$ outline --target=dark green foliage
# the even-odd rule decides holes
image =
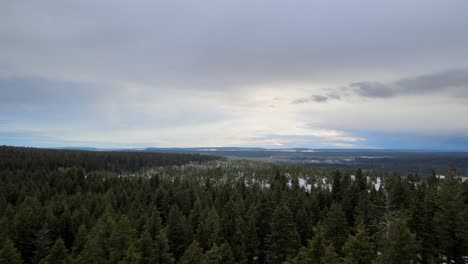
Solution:
[[[123,260],[122,260],[117,263],[126,264],[139,264],[140,262],[140,256],[136,251],[135,247],[133,243],[132,242],[126,251]]]
[[[413,263],[416,259],[416,240],[415,235],[410,231],[404,218],[397,218],[392,221],[389,228],[387,233],[383,235],[383,236],[379,250],[381,253],[379,260],[380,263],[387,264],[398,264]]]
[[[335,202],[331,207],[324,221],[324,230],[326,235],[328,239],[332,241],[335,248],[339,250],[344,244],[348,236],[348,223],[347,223],[344,211],[341,205]]]
[[[468,255],[468,206],[468,182],[461,182],[455,169],[450,166],[445,179],[438,179],[435,174],[428,177],[414,174],[407,176],[370,171],[357,170],[353,181],[351,170],[333,170],[245,161],[225,161],[207,156],[166,154],[63,151],[0,147],[0,263],[75,263],[79,264],[150,263],[162,264],[183,263],[327,263],[433,263],[442,262],[463,263],[463,257]],[[376,189],[373,183],[382,180],[382,188]],[[303,183],[310,184],[311,190],[304,188]]]
[[[19,252],[15,247],[12,241],[10,240],[6,240],[1,244],[0,251],[0,264],[19,264],[23,263],[23,261]]]
[[[371,264],[374,258],[375,253],[373,251],[370,239],[367,235],[364,229],[364,225],[360,224],[357,228],[355,235],[350,235],[347,240],[343,247],[344,259],[344,264]]]
[[[55,243],[47,256],[39,263],[44,264],[62,264],[67,263],[68,253],[68,251],[63,240],[60,237]]]
[[[325,233],[322,226],[318,226],[315,230],[315,234],[312,240],[310,240],[307,248],[302,248],[297,256],[288,260],[287,263],[296,264],[305,264],[310,263],[325,264],[329,264],[338,263],[339,259],[334,247],[331,241],[326,238]]]
[[[186,250],[180,260],[180,264],[202,264],[206,263],[205,257],[199,244],[198,241],[194,240],[191,244]]]
[[[227,241],[225,241],[221,246],[217,246],[215,243],[213,246],[210,250],[206,252],[206,262],[209,264],[233,264],[235,263],[235,259],[233,255],[232,249]]]
[[[187,232],[187,227],[185,218],[177,205],[172,205],[169,215],[167,227],[167,236],[169,243],[170,248],[174,255],[177,260],[184,252],[190,242]]]
[[[268,238],[269,244],[270,260],[276,263],[280,263],[289,257],[296,255],[297,251],[300,246],[300,237],[295,223],[291,213],[289,209],[285,203],[281,203],[275,210],[272,217],[271,222],[271,233]]]

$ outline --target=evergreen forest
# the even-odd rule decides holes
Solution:
[[[443,175],[401,175],[397,173],[345,168],[316,168],[290,164],[276,164],[256,161],[234,160],[199,154],[151,153],[61,150],[10,147],[2,146],[0,150],[0,264],[35,263],[47,264],[66,263],[88,264],[99,263],[183,264],[284,263],[290,264],[321,263],[395,264],[414,263],[468,263],[468,181],[463,182],[458,176],[457,169],[449,164]]]

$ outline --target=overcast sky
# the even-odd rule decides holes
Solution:
[[[117,0],[37,1],[6,0],[0,2],[0,144],[45,147],[80,146],[109,147],[168,147],[229,146],[340,148],[388,148],[468,150],[468,1],[395,0],[391,1],[276,1],[272,0],[200,1],[121,1]]]

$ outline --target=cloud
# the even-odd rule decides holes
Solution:
[[[387,83],[373,82],[360,82],[352,83],[348,86],[356,95],[368,98],[391,98],[399,96],[421,96],[427,94],[445,92],[452,96],[468,96],[468,70],[462,69],[458,69],[431,74],[423,75],[410,78],[405,78],[392,82]]]
[[[97,86],[89,83],[81,83],[65,81],[50,80],[39,77],[12,77],[8,78],[0,79],[0,90],[1,94],[0,99],[0,104],[14,104],[31,105],[54,104],[62,104],[85,103],[94,102],[105,96],[106,96],[104,87],[95,87]]]
[[[367,0],[357,2],[277,1],[214,1],[84,0],[71,3],[53,0],[32,2],[12,1],[0,4],[0,115],[1,130],[8,126],[23,138],[42,139],[33,135],[37,131],[57,142],[100,142],[108,147],[118,144],[147,146],[259,145],[263,146],[316,143],[361,145],[365,141],[339,141],[359,129],[373,130],[376,126],[388,129],[414,130],[419,133],[442,130],[457,133],[468,129],[458,118],[468,114],[467,106],[454,105],[454,98],[466,98],[466,70],[442,71],[446,69],[468,69],[467,1],[398,0],[386,3]],[[317,127],[347,132],[332,139],[296,130],[298,124],[313,122]],[[291,135],[290,140],[276,136],[271,140],[256,141],[251,139],[260,135]],[[373,98],[387,98],[392,100],[369,100]],[[24,135],[21,129],[33,132]]]
[[[329,100],[330,99],[328,96],[318,95],[314,95],[307,98],[295,99],[297,100],[292,101],[292,104],[300,104],[312,102],[325,102]]]

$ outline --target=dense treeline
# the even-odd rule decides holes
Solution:
[[[157,166],[180,165],[192,162],[200,162],[221,159],[218,157],[195,154],[177,154],[163,153],[130,152],[94,151],[60,150],[30,148],[20,148],[16,147],[0,146],[0,170],[19,170],[36,171],[40,170],[49,171],[61,168],[79,167],[87,171],[94,171],[103,170],[117,172],[124,172],[141,170],[145,168]]]
[[[169,155],[152,156],[154,160],[143,165],[144,170],[134,170],[131,161],[138,160],[135,153],[115,154],[98,154],[87,152],[62,152],[73,157],[71,163],[57,163],[58,154],[28,154],[29,149],[10,149],[15,155],[1,157],[2,164],[19,164],[12,167],[2,165],[0,172],[0,263],[298,263],[466,263],[468,254],[468,185],[457,178],[455,169],[450,166],[443,180],[434,175],[422,178],[415,175],[405,176],[357,171],[334,171],[254,162],[213,160],[209,157]],[[94,169],[91,157],[114,164],[124,161],[129,163],[114,171],[101,167]],[[198,162],[188,163],[190,157]],[[207,162],[199,163],[202,158]]]

